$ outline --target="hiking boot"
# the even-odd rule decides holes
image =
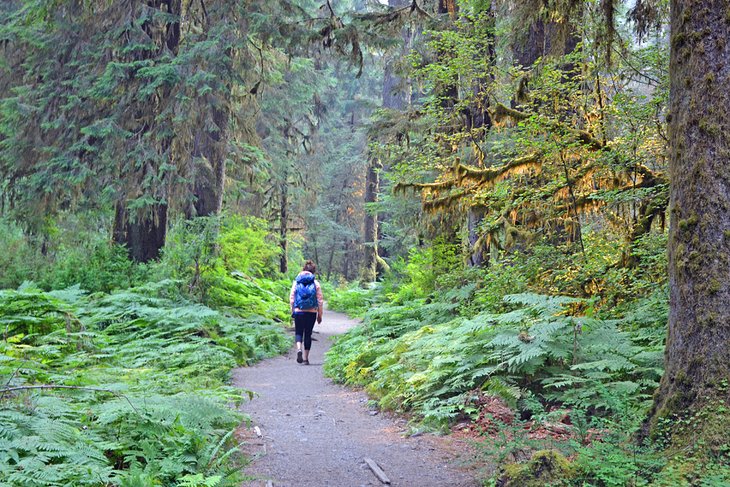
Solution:
[[[298,351],[297,353],[297,357],[296,361],[301,364],[303,361],[302,355],[302,351]]]

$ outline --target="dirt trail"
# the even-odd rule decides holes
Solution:
[[[323,353],[331,346],[330,337],[344,332],[358,323],[341,314],[327,311],[321,325],[316,325],[309,366],[296,364],[294,350],[284,356],[264,361],[252,367],[234,370],[234,385],[255,391],[258,396],[240,408],[252,418],[252,426],[242,428],[239,434],[247,440],[250,455],[256,458],[245,471],[255,479],[245,486],[265,486],[269,480],[275,487],[314,487],[327,486],[350,487],[383,485],[362,460],[367,456],[379,464],[394,486],[434,487],[447,486],[476,486],[480,484],[467,472],[458,467],[457,453],[463,446],[453,439],[424,435],[405,438],[406,426],[404,420],[369,411],[366,394],[335,385],[322,374]],[[258,438],[253,427],[258,427],[263,437]]]

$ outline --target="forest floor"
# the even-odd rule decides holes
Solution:
[[[331,345],[331,337],[345,332],[358,323],[343,314],[327,311],[321,325],[316,325],[309,366],[297,364],[295,349],[290,350],[287,355],[264,361],[252,367],[239,368],[234,371],[234,385],[254,392],[257,396],[241,408],[252,420],[251,425],[242,425],[237,436],[246,443],[247,453],[254,459],[245,472],[255,479],[243,485],[250,487],[272,485],[276,487],[314,487],[327,486],[350,487],[383,485],[367,465],[363,458],[371,458],[381,467],[393,486],[416,486],[421,487],[462,486],[467,487],[480,485],[467,463],[471,448],[466,440],[448,436],[440,437],[428,434],[408,436],[407,420],[370,409],[367,394],[334,384],[322,374],[323,355]]]

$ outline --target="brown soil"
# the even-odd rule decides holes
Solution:
[[[394,486],[416,486],[420,487],[459,486],[467,487],[480,485],[471,472],[461,466],[469,450],[467,442],[450,437],[438,437],[430,435],[406,436],[408,430],[405,419],[389,416],[369,409],[367,395],[334,384],[323,376],[322,365],[324,352],[331,346],[330,337],[342,333],[358,323],[342,314],[327,311],[321,325],[316,325],[309,366],[296,364],[294,349],[285,356],[267,360],[252,367],[235,369],[234,384],[254,392],[257,396],[241,408],[251,417],[251,424],[242,426],[237,434],[247,442],[247,453],[254,458],[245,472],[253,478],[246,486],[265,486],[269,480],[275,486],[319,487],[324,486],[350,487],[383,485],[363,461],[365,457],[372,458],[383,470]],[[259,428],[262,438],[257,436],[255,427]]]

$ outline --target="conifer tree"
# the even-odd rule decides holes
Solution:
[[[727,162],[730,155],[730,45],[726,41],[729,32],[727,10],[725,2],[674,0],[671,5],[670,112],[670,177],[671,181],[669,259],[670,310],[665,359],[665,372],[656,396],[651,421],[654,436],[673,435],[671,421],[689,419],[693,427],[675,434],[671,441],[677,449],[697,445],[715,452],[724,447],[726,435],[718,433],[726,428],[728,415],[724,406],[730,398],[727,369],[730,362],[730,199],[730,177],[727,170]]]

